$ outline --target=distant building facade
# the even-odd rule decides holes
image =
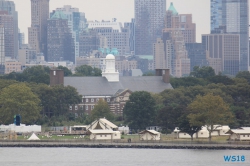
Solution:
[[[217,75],[220,72],[225,72],[226,74],[235,75],[240,71],[240,62],[239,64],[240,56],[240,36],[236,34],[210,34],[206,35],[202,35],[202,44],[204,47],[206,51],[206,55],[209,66],[211,66],[215,71]]]
[[[6,39],[5,46],[5,55],[14,59],[18,57],[18,13],[15,8],[15,4],[13,1],[1,0],[0,1],[0,6],[1,16],[0,25],[3,25],[5,28],[5,41]]]
[[[37,53],[43,53],[45,57],[46,60],[48,60],[47,51],[47,21],[49,18],[49,1],[51,0],[31,0],[31,27],[28,28],[28,42],[31,47],[35,49],[36,49]]]
[[[134,1],[135,25],[135,55],[153,55],[153,43],[156,41],[157,37],[161,36],[161,32],[164,27],[164,19],[166,12],[166,0],[136,0]]]
[[[104,21],[98,22],[99,21],[92,22],[88,22],[89,25],[88,26],[89,29],[92,29],[98,33],[99,33],[107,38],[107,44],[108,48],[112,49],[113,48],[117,48],[119,55],[123,55],[131,53],[130,52],[130,27],[123,27],[122,24],[113,20],[112,22],[108,21]]]
[[[75,52],[74,54],[75,48],[75,42],[70,29],[68,26],[68,20],[64,13],[60,11],[56,11],[51,17],[48,21],[48,42],[47,40],[48,46],[48,61],[52,62],[55,61],[63,61],[67,60],[73,62],[75,62]]]

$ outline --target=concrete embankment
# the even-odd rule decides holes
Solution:
[[[233,150],[250,150],[250,145],[243,145],[229,144],[231,145],[225,144],[188,144],[190,145],[182,144],[170,144],[172,145],[166,144],[162,144],[142,143],[138,144],[140,143],[135,144],[131,143],[125,143],[121,144],[117,143],[86,143],[66,142],[0,142],[0,148],[3,147],[22,147],[49,148],[59,148],[63,147],[70,148],[135,148],[156,149],[201,149],[222,150],[226,150],[224,149]]]

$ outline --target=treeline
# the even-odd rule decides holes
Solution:
[[[204,121],[209,118],[212,119],[216,119],[216,117],[220,117],[217,122],[217,124],[226,125],[230,125],[230,127],[234,128],[242,126],[250,126],[250,73],[247,71],[239,72],[235,78],[231,78],[225,75],[220,74],[215,76],[214,70],[210,67],[195,67],[194,70],[189,77],[177,78],[171,78],[171,83],[174,88],[166,90],[159,94],[150,94],[146,92],[138,92],[134,93],[130,96],[130,100],[126,105],[124,111],[124,117],[126,122],[134,129],[144,129],[148,126],[153,125],[161,126],[164,132],[171,132],[176,127],[184,127],[188,126],[192,128],[202,125],[209,123]],[[195,114],[200,115],[200,123],[197,125],[198,121],[192,121],[191,117],[190,117],[194,110],[195,106],[191,109],[191,104],[200,97],[210,96],[211,100],[210,103],[202,104],[209,106],[206,109],[199,105],[201,112],[199,111]],[[205,115],[205,111],[202,114],[202,110],[208,110],[212,108],[210,114]],[[216,101],[222,99],[223,103],[219,104],[215,102],[211,102],[216,97]],[[216,107],[217,107],[222,109],[227,108],[222,114]],[[213,118],[207,116],[211,114]],[[197,108],[199,102],[196,102]],[[214,103],[215,107],[211,107]],[[232,115],[231,117],[227,117],[228,115]],[[226,116],[227,120],[224,119]],[[224,106],[226,107],[219,107]]]
[[[17,80],[15,81],[22,82],[30,82],[47,84],[47,86],[50,82],[50,75],[49,77],[50,72],[50,68],[45,66],[35,66],[24,69],[24,71],[20,73],[12,72],[12,73],[0,76],[0,79]],[[101,76],[102,71],[101,70],[97,68],[92,68],[91,66],[85,65],[81,65],[83,66],[76,67],[75,70],[75,74],[72,74],[71,70],[70,70],[66,67],[60,66],[56,68],[64,71],[64,76]]]

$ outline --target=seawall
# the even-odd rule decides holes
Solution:
[[[38,148],[63,148],[61,147],[70,148],[136,148],[141,149],[139,148],[150,149],[202,149],[221,150],[250,150],[250,145],[238,145],[216,144],[167,144],[147,143],[136,143],[138,144],[132,143],[95,143],[97,142],[89,143],[69,142],[0,142],[0,148],[2,147],[6,147],[13,148],[11,147]]]

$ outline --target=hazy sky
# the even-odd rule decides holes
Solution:
[[[122,22],[129,22],[134,16],[134,0],[50,0],[50,11],[55,9],[64,5],[69,5],[79,8],[80,12],[84,12],[86,16],[87,20],[110,20],[113,18],[117,18],[117,21]],[[197,42],[200,42],[201,38],[201,34],[205,34],[209,33],[210,29],[210,0],[167,0],[167,10],[171,2],[173,2],[176,9],[180,14],[193,14],[193,20],[196,24],[197,30]],[[30,25],[31,15],[30,17],[31,9],[30,0],[13,0],[16,5],[16,10],[18,11],[19,23],[19,27],[21,31],[25,33],[25,42],[27,43],[28,34],[27,29]]]

